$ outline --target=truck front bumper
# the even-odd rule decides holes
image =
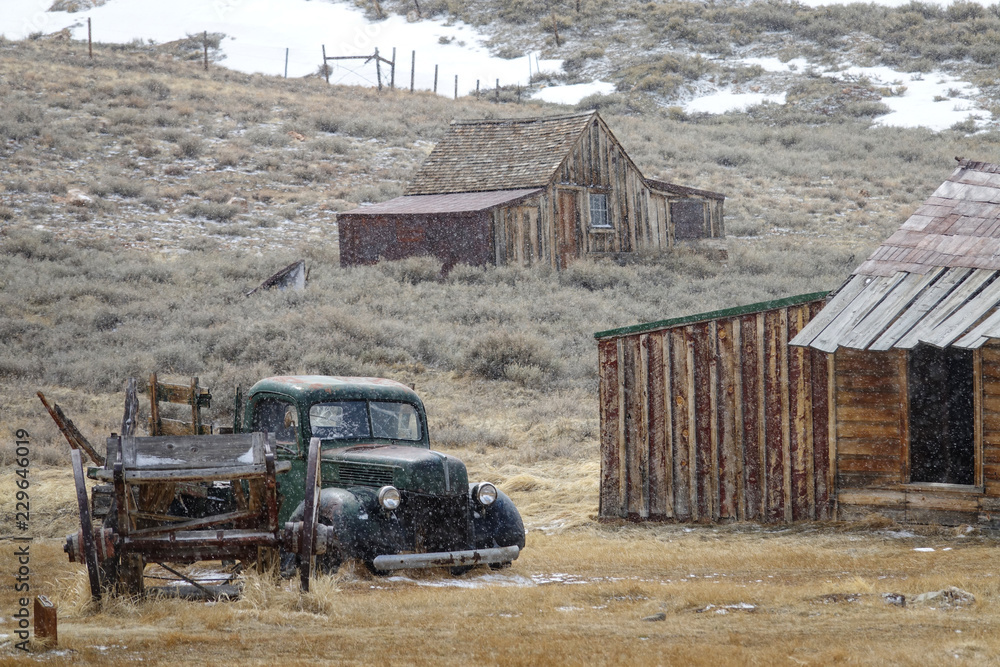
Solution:
[[[509,563],[519,556],[519,546],[513,546],[482,549],[431,553],[382,555],[375,558],[373,564],[375,569],[388,571],[402,569],[416,568],[473,566],[481,564],[494,564]]]

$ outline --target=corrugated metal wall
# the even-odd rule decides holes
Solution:
[[[831,424],[831,358],[825,354],[786,344],[822,307],[824,294],[809,295],[597,334],[599,342],[602,465],[599,516],[646,520],[783,522],[832,518]]]

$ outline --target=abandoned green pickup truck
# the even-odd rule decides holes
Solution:
[[[283,376],[264,379],[249,388],[242,414],[236,414],[234,431],[267,433],[276,450],[276,459],[291,461],[290,471],[278,475],[280,497],[279,524],[302,520],[307,452],[312,438],[321,442],[318,522],[332,528],[333,544],[316,561],[320,570],[335,571],[345,559],[360,559],[376,574],[404,568],[449,567],[455,575],[481,564],[497,569],[509,566],[526,544],[522,520],[511,499],[489,482],[470,483],[465,465],[457,458],[431,450],[425,408],[416,393],[404,385],[388,379],[320,376]],[[294,567],[294,554],[284,557],[283,569]]]

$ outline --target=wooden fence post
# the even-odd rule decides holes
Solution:
[[[203,42],[204,64],[204,68],[206,72],[208,69],[208,53],[207,34],[207,30],[203,32]]]
[[[476,98],[479,99],[480,95],[480,80],[476,79]]]
[[[559,47],[561,46],[560,39],[559,35],[556,15],[554,9],[552,11],[552,21],[556,46]]]
[[[413,50],[411,57],[411,68],[410,91],[411,93],[414,92],[415,68],[415,50]]]
[[[325,45],[326,44],[322,45],[323,65],[322,69],[325,75],[326,83],[329,84],[329,70],[327,66],[327,58],[325,50]]]
[[[377,83],[378,90],[381,92],[382,88],[381,69],[381,63],[379,55],[379,51],[377,46],[374,51],[374,58],[376,63]]]
[[[285,65],[284,72],[284,78],[287,79],[288,73],[289,52],[289,48],[287,46],[286,49]]]
[[[456,73],[455,77],[454,90],[454,99],[457,100],[458,94],[458,76]]]
[[[88,30],[88,52],[91,59],[93,58],[92,45],[92,28],[91,19],[89,16],[87,20]]]
[[[396,47],[393,47],[393,52],[392,57],[390,79],[390,89],[394,90],[395,75],[396,53]]]
[[[496,81],[495,96],[495,100],[498,104],[500,100],[500,87],[499,80],[497,77]]]
[[[434,78],[433,91],[436,95],[437,92],[438,84],[438,66],[437,64],[435,65]]]

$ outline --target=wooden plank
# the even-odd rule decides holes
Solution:
[[[124,474],[124,482],[131,484],[160,484],[166,482],[225,481],[225,480],[262,478],[267,474],[266,465],[259,465],[168,470],[150,470],[140,469],[126,470]],[[107,482],[113,480],[113,470],[98,468],[92,473],[96,479]],[[277,473],[289,472],[291,466],[291,461],[275,461],[275,468]]]
[[[919,322],[947,296],[955,286],[965,278],[973,270],[966,268],[948,268],[935,283],[926,288],[910,306],[875,342],[868,346],[869,351],[886,351],[893,347],[912,330],[915,325]]]
[[[689,430],[688,447],[688,464],[687,473],[689,477],[688,491],[691,519],[696,521],[704,515],[699,513],[699,495],[697,470],[698,466],[699,432],[697,426],[697,378],[695,368],[695,344],[693,338],[693,328],[685,327],[684,332],[687,360],[686,370],[687,370],[686,386],[688,394],[687,408],[688,412],[687,421]]]
[[[976,269],[962,283],[958,285],[930,312],[914,325],[912,329],[893,346],[904,349],[912,349],[930,335],[937,326],[968,301],[972,294],[994,275],[994,271]]]
[[[837,317],[865,287],[866,276],[855,275],[851,278],[829,301],[823,309],[789,344],[798,346],[809,346]]]
[[[792,389],[789,376],[790,354],[790,349],[788,345],[789,317],[788,309],[782,309],[778,315],[779,328],[776,334],[776,343],[778,347],[780,375],[781,424],[782,470],[783,481],[782,490],[782,503],[784,510],[784,521],[790,523],[793,519],[793,466],[791,448],[792,430],[791,417],[791,395]]]
[[[737,353],[738,319],[718,321],[716,333],[717,347],[718,388],[716,401],[718,442],[718,516],[722,519],[739,519],[739,493],[742,489],[738,482],[738,445],[736,441],[736,425],[738,417],[736,381]]]
[[[598,344],[599,360],[599,378],[601,445],[601,484],[599,500],[599,516],[604,517],[620,516],[621,498],[621,490],[618,485],[618,468],[620,464],[618,457],[618,438],[621,414],[618,408],[621,387],[619,383],[618,340],[604,340]]]
[[[693,482],[697,492],[697,504],[698,520],[709,521],[714,518],[714,465],[712,426],[715,417],[712,412],[711,385],[713,379],[711,369],[712,364],[710,323],[692,326],[691,344],[694,356],[694,375],[693,382],[695,390],[695,463],[696,477]]]
[[[979,348],[986,344],[990,339],[995,339],[1000,332],[1000,310],[997,310],[973,328],[967,333],[954,342],[954,346],[969,349]]]
[[[902,272],[898,272],[892,276],[867,277],[868,281],[864,288],[811,343],[811,347],[827,352],[834,352],[847,338],[856,325],[871,312],[887,293],[903,280],[906,274]]]
[[[740,318],[733,318],[731,341],[732,357],[730,366],[732,375],[730,379],[733,388],[732,407],[733,448],[732,453],[734,464],[732,475],[735,481],[735,485],[737,520],[745,522],[747,513],[747,501],[745,484],[744,457],[745,446],[744,425],[744,403],[741,354],[742,350],[742,323]]]
[[[1000,280],[995,280],[974,297],[969,300],[922,338],[922,342],[941,348],[948,346],[957,339],[965,335],[968,329],[1000,302]]]
[[[232,466],[241,464],[250,465],[263,463],[263,451],[264,435],[260,433],[205,436],[189,436],[122,437],[123,463],[127,469],[168,470]]]
[[[757,315],[748,315],[740,318],[741,345],[740,366],[742,402],[742,434],[743,481],[745,500],[745,512],[743,516],[745,520],[758,520],[762,517],[761,511],[763,495],[760,431],[760,415],[763,410],[764,402],[761,389],[763,373],[759,363],[761,359],[761,349],[758,345]]]
[[[790,404],[790,442],[792,521],[815,519],[815,491],[813,483],[813,455],[811,368],[809,350],[799,347],[785,347],[788,357]],[[787,336],[791,338],[804,326],[806,319],[806,307],[787,308],[788,318]]]
[[[719,406],[718,390],[719,384],[718,351],[718,321],[711,321],[707,327],[707,336],[705,340],[706,353],[709,360],[708,388],[709,392],[709,408],[706,415],[708,423],[709,437],[709,463],[708,494],[709,514],[714,522],[720,519],[720,509],[721,481],[722,469],[720,463]]]
[[[914,273],[907,274],[863,320],[857,324],[846,340],[842,343],[844,347],[864,349],[886,330],[896,318],[900,316],[919,294],[946,269],[939,267],[923,275]]]
[[[691,432],[690,415],[692,411],[689,405],[692,390],[688,370],[688,354],[684,328],[666,331],[670,348],[672,385],[673,447],[674,515],[677,520],[686,521],[691,518],[690,497],[690,448]]]
[[[882,405],[846,404],[841,400],[838,417],[841,423],[850,422],[861,422],[874,424],[896,422],[899,417],[899,405]]]
[[[674,467],[675,435],[673,431],[674,417],[673,418],[674,404],[673,398],[674,390],[674,383],[672,373],[672,356],[669,335],[664,331],[660,338],[660,344],[662,348],[663,401],[664,447],[662,458],[664,488],[663,497],[664,501],[662,511],[665,518],[673,518],[675,502],[674,477]]]
[[[194,432],[194,426],[189,422],[180,420],[161,418],[159,426],[159,434],[163,436],[181,436],[192,435]],[[199,424],[200,435],[211,435],[211,424]]]
[[[838,502],[841,504],[875,506],[880,507],[903,508],[906,503],[906,495],[903,491],[889,490],[879,490],[865,489],[863,490],[842,490],[838,492]]]
[[[197,387],[197,378],[192,378],[194,383],[185,384],[160,382],[157,383],[157,399],[162,402],[196,406],[206,408],[211,407],[211,395],[209,389],[202,387]]]
[[[783,367],[779,346],[780,317],[776,312],[772,311],[764,314],[764,331],[765,337],[764,354],[766,371],[764,387],[765,417],[765,454],[766,488],[765,492],[766,506],[764,517],[765,522],[779,522],[785,520],[784,495],[784,463],[783,456],[786,451],[786,420],[782,419],[787,415],[787,394],[782,383]]]
[[[877,472],[894,477],[898,474],[899,466],[899,458],[894,456],[888,456],[884,457],[872,456],[850,455],[840,454],[838,457],[838,468],[842,473],[857,472]]]
[[[648,374],[649,364],[648,354],[649,344],[649,334],[643,334],[638,337],[639,341],[639,355],[637,367],[637,387],[639,395],[638,401],[640,409],[638,429],[637,452],[639,481],[638,485],[639,497],[636,502],[639,517],[649,519],[650,482],[649,477],[649,464],[651,445],[649,434],[649,378]]]
[[[669,492],[670,485],[667,473],[668,426],[667,413],[669,402],[665,388],[669,380],[667,371],[669,367],[664,365],[664,332],[657,332],[649,335],[647,378],[648,382],[648,429],[650,445],[648,467],[649,489],[649,516],[653,518],[668,518],[672,516],[672,499]]]

